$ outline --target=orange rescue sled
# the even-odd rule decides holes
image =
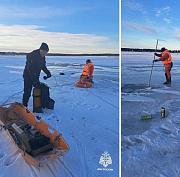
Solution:
[[[82,82],[84,83],[80,82],[79,82],[75,83],[76,88],[77,87],[88,88],[92,87],[93,84],[89,82]]]
[[[3,126],[3,128],[4,128],[18,149],[20,150],[21,154],[28,163],[36,167],[41,167],[56,159],[57,157],[62,155],[69,150],[69,146],[68,145],[65,141],[60,133],[49,125],[38,116],[37,116],[31,111],[20,103],[14,102],[16,103],[12,103],[0,106],[0,115],[1,131]],[[23,134],[21,129],[17,129],[22,126],[28,126],[26,125],[33,127],[33,130],[37,133],[42,134],[42,136],[46,137],[50,140],[48,145],[45,146],[42,153],[42,148],[36,150],[32,150],[31,151],[30,146],[25,147],[23,146],[27,143],[26,139],[21,144],[17,142],[17,137],[18,136],[14,137],[12,132],[13,128],[11,127],[15,127],[19,132]],[[44,151],[50,148],[52,150],[48,151]]]

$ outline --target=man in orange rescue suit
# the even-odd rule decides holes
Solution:
[[[162,61],[163,65],[164,63],[165,68],[165,72],[166,82],[163,84],[170,84],[171,82],[171,74],[170,72],[173,65],[172,61],[172,57],[170,53],[167,49],[163,47],[162,49],[161,47],[161,52],[163,53],[159,54],[155,53],[156,56],[160,57],[159,59],[153,60],[153,62]]]
[[[86,61],[86,65],[85,65],[83,70],[82,73],[81,78],[80,76],[79,82],[83,83],[83,82],[87,81],[93,83],[94,83],[93,80],[94,66],[90,59],[89,59],[87,60]]]

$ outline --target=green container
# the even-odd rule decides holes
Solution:
[[[152,118],[151,114],[150,116],[141,116],[141,120],[153,119]]]

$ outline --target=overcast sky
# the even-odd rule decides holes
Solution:
[[[106,1],[98,0],[0,0],[0,51],[29,52],[40,47],[41,42],[46,42],[49,46],[51,53],[119,53],[119,0],[104,0]]]

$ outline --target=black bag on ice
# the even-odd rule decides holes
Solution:
[[[42,108],[53,109],[54,109],[54,107],[55,101],[52,99],[50,97],[49,87],[45,86],[47,85],[41,84],[41,104]]]

